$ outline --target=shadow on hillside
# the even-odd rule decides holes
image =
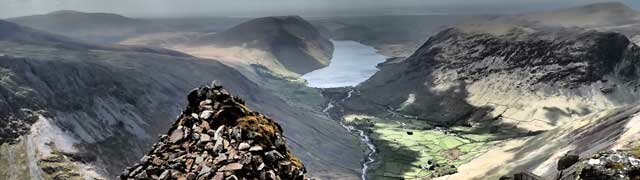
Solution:
[[[373,138],[378,140],[374,141],[377,147],[378,152],[375,157],[376,161],[369,171],[368,178],[385,180],[386,179],[404,179],[404,174],[411,171],[412,168],[416,168],[413,164],[417,162],[416,157],[419,157],[419,152],[413,151],[408,147],[404,146],[397,142],[384,140],[380,138]]]
[[[497,123],[501,116],[494,117],[490,114],[494,109],[489,106],[474,106],[465,100],[469,95],[464,82],[460,81],[451,86],[445,90],[437,91],[430,88],[430,86],[424,85],[415,87],[420,94],[415,95],[415,101],[411,106],[400,111],[396,111],[388,105],[382,105],[375,101],[364,102],[367,97],[360,94],[354,95],[358,104],[366,103],[369,107],[376,105],[375,110],[383,110],[395,116],[427,122],[430,126],[422,128],[424,130],[432,130],[437,127],[442,128],[453,126],[469,126],[470,123],[481,124],[481,126],[473,131],[463,132],[449,131],[453,133],[480,134],[485,135],[490,134],[496,137],[491,140],[501,140],[516,137],[530,136],[539,134],[542,132],[532,132],[528,130],[519,128],[513,124]],[[377,157],[378,165],[371,171],[373,176],[377,179],[393,179],[395,175],[402,175],[411,172],[412,168],[421,168],[414,165],[417,164],[424,164],[427,162],[419,162],[420,152],[413,150],[408,147],[403,146],[396,142],[376,138],[375,144],[379,150]],[[345,106],[344,113],[361,113],[353,109],[361,109],[361,107],[352,108],[349,101],[340,105]],[[404,90],[399,89],[395,92],[402,91]]]
[[[546,110],[545,115],[546,118],[550,121],[551,125],[557,125],[558,121],[563,117],[570,117],[574,115],[583,116],[593,113],[587,108],[582,107],[577,110],[566,108],[567,109],[563,109],[556,107],[543,107],[543,110]]]
[[[581,158],[585,158],[591,155],[586,153],[592,153],[611,148],[614,144],[625,132],[625,127],[630,121],[632,116],[640,111],[640,108],[637,107],[632,109],[619,109],[606,115],[604,118],[585,117],[593,119],[588,119],[588,125],[577,129],[555,129],[547,132],[543,135],[530,139],[525,142],[525,146],[508,150],[507,152],[514,153],[514,155],[509,162],[514,162],[522,160],[527,160],[512,168],[508,173],[511,174],[519,172],[531,172],[533,169],[549,159],[554,155],[551,150],[559,150],[566,147],[574,147],[573,152],[580,154]],[[497,167],[490,170],[488,174],[496,174],[506,169],[505,167]],[[550,149],[548,151],[532,156],[532,153],[542,149],[540,148]],[[568,138],[563,139],[563,135]],[[555,166],[555,161],[551,163]],[[564,152],[554,152],[557,153],[566,153]]]

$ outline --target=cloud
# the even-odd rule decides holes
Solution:
[[[106,0],[0,0],[0,18],[38,14],[42,14],[58,10],[73,10],[91,12],[109,12],[123,14],[128,16],[145,17],[194,16],[247,16],[274,15],[292,14],[313,15],[332,15],[336,13],[348,14],[349,12],[371,14],[379,13],[383,14],[409,8],[420,9],[426,12],[431,11],[444,10],[456,11],[462,8],[469,12],[480,11],[495,11],[496,9],[516,11],[527,10],[533,7],[549,8],[603,1],[601,0],[473,0],[349,0]],[[634,0],[625,0],[629,3]]]

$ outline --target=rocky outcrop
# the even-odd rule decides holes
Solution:
[[[631,180],[640,178],[640,160],[638,156],[627,150],[619,150],[615,151],[605,151],[597,153],[588,158],[583,159],[579,163],[575,165],[574,170],[564,174],[557,179],[568,180],[578,179],[585,180],[600,180],[604,179],[611,180]]]
[[[128,168],[120,178],[125,179],[265,179],[304,179],[305,169],[301,161],[287,149],[286,141],[281,128],[276,122],[261,114],[248,109],[242,100],[229,94],[221,86],[213,85],[213,87],[205,87],[192,91],[188,96],[188,105],[168,133],[161,136],[160,140],[149,153],[142,158],[140,163]]]

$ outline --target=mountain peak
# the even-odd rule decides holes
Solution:
[[[625,4],[621,2],[603,2],[599,3],[595,3],[586,5],[577,8],[581,8],[593,10],[606,10],[604,9],[613,10],[627,10],[634,11],[634,10]]]
[[[600,15],[615,16],[619,18],[625,18],[638,15],[638,12],[633,9],[625,4],[620,2],[603,2],[601,3],[597,3],[576,7],[565,9],[557,10],[558,13],[563,11],[569,13],[576,13],[576,15],[582,14],[583,15]]]
[[[76,11],[72,10],[57,10],[59,11],[54,11],[46,14],[49,15],[53,15],[68,14],[85,14],[85,12]]]
[[[70,10],[61,10],[57,11],[54,11],[43,15],[46,16],[108,16],[121,18],[128,19],[130,19],[126,17],[118,14],[113,13],[109,13],[91,12],[85,12]]]
[[[264,17],[246,21],[223,32],[211,35],[200,39],[192,44],[199,45],[214,44],[218,46],[227,47],[239,47],[263,50],[263,51],[272,52],[274,57],[288,70],[300,74],[304,74],[328,65],[333,53],[333,44],[328,38],[324,36],[310,23],[299,16],[275,16],[271,17]]]
[[[160,141],[154,145],[153,150],[141,159],[141,162],[126,170],[120,178],[125,179],[166,179],[170,177],[174,179],[271,179],[275,180],[284,179],[305,179],[305,169],[301,161],[287,149],[286,141],[281,128],[276,122],[257,112],[254,112],[247,108],[243,100],[230,94],[220,86],[215,85],[211,87],[205,87],[194,90],[188,95],[188,105],[166,135],[161,136]]]

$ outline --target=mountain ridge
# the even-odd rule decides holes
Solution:
[[[577,27],[590,28],[604,26],[613,26],[617,25],[635,23],[640,20],[640,14],[632,8],[621,2],[605,2],[601,3],[595,3],[582,6],[539,12],[521,14],[511,17],[506,17],[507,21],[514,21],[518,23],[522,23],[532,25],[571,27]]]
[[[367,81],[357,87],[360,93],[366,96],[376,96],[375,104],[387,105],[396,108],[407,99],[406,95],[414,93],[428,92],[425,96],[430,97],[440,91],[444,93],[449,88],[463,88],[459,95],[451,94],[457,96],[466,97],[464,89],[468,86],[479,82],[487,86],[501,86],[493,83],[482,81],[488,77],[502,77],[509,74],[513,77],[503,79],[519,89],[535,92],[540,91],[553,96],[554,92],[553,87],[558,86],[576,94],[592,94],[589,86],[594,83],[606,89],[606,82],[610,80],[614,81],[633,82],[638,75],[638,67],[634,66],[634,57],[638,57],[638,48],[634,45],[623,35],[616,33],[584,32],[566,36],[557,36],[545,34],[536,34],[528,35],[522,40],[517,40],[509,36],[498,36],[487,34],[469,34],[454,28],[446,30],[431,38],[417,51],[412,56],[401,62],[395,62],[382,65],[382,70]],[[393,87],[406,87],[401,89],[406,92],[395,98],[384,94],[376,88]],[[406,112],[433,112],[420,108]],[[429,84],[435,90],[422,89],[423,84]],[[421,113],[415,114],[409,113],[417,116],[426,115],[429,113]],[[424,83],[417,79],[426,79]],[[589,88],[580,90],[580,86]],[[608,79],[609,75],[617,78]],[[613,98],[612,104],[618,103]],[[409,87],[414,83],[416,87]],[[632,92],[634,85],[630,85]],[[609,92],[602,91],[602,95]],[[457,102],[453,98],[451,103]],[[616,87],[610,91],[615,92]],[[460,103],[465,104],[463,99]],[[460,117],[450,117],[455,119]],[[557,39],[553,37],[562,37]]]
[[[190,44],[200,44],[204,45],[213,43],[215,46],[253,48],[272,53],[275,59],[287,69],[299,74],[304,74],[314,70],[328,65],[333,52],[333,44],[325,37],[311,24],[299,16],[273,16],[254,19],[240,24],[232,28],[222,32],[203,37]]]

